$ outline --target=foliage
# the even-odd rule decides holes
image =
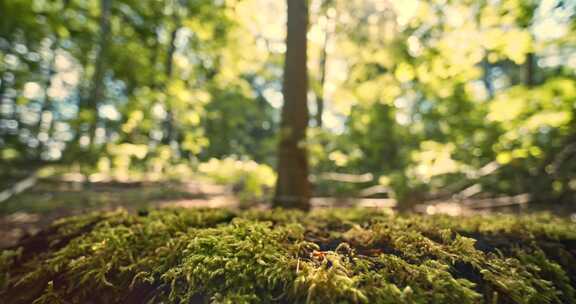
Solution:
[[[247,160],[240,160],[234,157],[229,157],[221,160],[213,159],[198,165],[198,171],[214,181],[226,185],[234,185],[234,188],[238,193],[240,200],[245,202],[257,200],[258,201],[265,199],[269,195],[272,188],[275,184],[276,176],[272,168],[264,164],[259,164],[253,161]]]
[[[576,194],[574,86],[576,34],[574,1],[553,0],[408,1],[345,0],[310,0],[309,60],[311,115],[317,114],[319,101],[323,102],[322,126],[311,130],[306,141],[313,175],[331,172],[374,175],[369,186],[378,184],[380,178],[386,179],[390,194],[402,201],[416,201],[422,192],[435,193],[461,180],[467,185],[478,184],[483,192],[494,194],[530,193],[535,200],[550,202],[572,202]],[[157,181],[202,162],[236,156],[271,166],[276,164],[275,148],[280,115],[285,26],[283,0],[174,1],[113,0],[109,15],[104,14],[100,0],[13,0],[0,2],[0,118],[0,167],[17,167],[25,163],[57,162],[75,169],[79,163],[83,174],[105,173],[121,181],[145,177]],[[349,194],[359,190],[356,186],[318,183],[319,193]],[[475,173],[494,163],[498,169],[484,175]],[[102,98],[92,98],[101,81]],[[253,14],[264,7],[268,14]]]
[[[90,300],[111,303],[162,302],[166,303],[197,302],[233,303],[280,302],[319,303],[331,302],[350,303],[572,303],[576,301],[574,243],[576,239],[574,223],[545,214],[526,217],[481,216],[459,219],[447,217],[393,216],[385,212],[362,210],[315,211],[309,214],[283,210],[234,212],[223,210],[192,210],[166,209],[131,215],[123,211],[90,214],[61,220],[37,236],[23,241],[18,249],[2,251],[0,263],[3,275],[0,295],[9,303],[64,301],[81,302]]]

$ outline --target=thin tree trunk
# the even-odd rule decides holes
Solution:
[[[94,72],[90,83],[88,87],[87,97],[80,99],[76,131],[72,144],[73,150],[67,153],[67,157],[72,157],[74,162],[78,161],[80,172],[86,174],[84,165],[83,163],[96,161],[90,157],[93,156],[95,146],[94,144],[98,119],[98,105],[104,97],[104,78],[106,70],[106,58],[110,33],[111,32],[110,23],[112,0],[100,0],[100,11],[99,30],[96,48],[96,55],[94,61]],[[82,152],[81,141],[83,134],[83,127],[88,126],[89,147],[88,145],[88,156],[77,154]],[[85,186],[89,186],[89,179],[85,178]],[[87,66],[89,60],[87,58],[84,66]]]
[[[170,40],[168,48],[165,69],[165,73],[166,79],[165,84],[169,82],[172,77],[173,71],[173,59],[176,49],[176,41],[181,22],[177,11],[178,7],[176,6],[175,12],[173,14],[174,24],[174,28],[170,36]],[[175,122],[173,110],[168,100],[167,99],[166,106],[166,114],[167,112],[165,123],[166,134],[165,139],[165,143],[170,144],[170,146],[177,136],[175,126],[174,127]]]
[[[308,89],[307,64],[307,39],[308,13],[307,0],[287,0],[288,13],[286,45],[287,49],[285,57],[283,90],[284,100],[280,133],[280,142],[278,148],[278,177],[274,202],[275,207],[310,209],[311,187],[308,178],[308,166],[307,153],[305,145],[306,133],[308,122],[307,93]]]
[[[536,61],[536,57],[534,53],[531,52],[526,55],[525,70],[525,85],[528,87],[532,87],[535,85]]]
[[[152,67],[153,71],[155,71],[158,65],[157,64],[160,48],[160,38],[158,34],[157,30],[162,25],[163,21],[161,10],[155,8],[154,35],[155,39],[151,48],[152,48],[149,65]],[[149,82],[150,87],[157,90],[157,74],[153,72],[150,73]]]
[[[491,99],[494,97],[494,89],[490,73],[491,73],[491,67],[486,55],[484,57],[481,63],[483,72],[483,75],[482,80],[486,90],[488,94],[488,98]]]
[[[50,132],[55,119],[52,107],[52,101],[48,93],[49,90],[52,84],[52,78],[55,73],[54,66],[55,65],[56,53],[59,43],[59,38],[56,38],[53,44],[50,48],[51,53],[51,57],[48,64],[48,69],[45,82],[44,95],[40,112],[40,117],[37,124],[36,129],[36,138],[38,139],[39,143],[37,150],[38,155],[40,159],[43,150],[45,146],[45,142],[41,141],[40,135],[44,130],[48,136],[50,136]],[[48,123],[48,127],[43,130],[45,124],[44,115],[45,112],[49,112],[52,113],[52,117]]]
[[[84,105],[86,111],[91,111],[91,118],[88,122],[89,126],[90,147],[93,147],[95,136],[95,132],[98,120],[98,104],[104,99],[105,95],[104,80],[106,69],[105,65],[110,33],[110,17],[112,0],[101,0],[101,13],[99,27],[100,27],[97,52],[94,65],[94,72],[88,97]]]
[[[325,96],[325,87],[327,68],[328,53],[327,51],[331,36],[334,30],[331,24],[332,22],[331,18],[328,13],[326,15],[327,19],[324,30],[325,35],[321,52],[320,57],[320,73],[319,86],[318,91],[316,95],[316,109],[315,118],[316,126],[320,128],[323,126],[323,116],[325,105],[324,94]],[[333,2],[331,0],[327,0],[323,2],[323,6],[328,7],[332,6]]]
[[[165,67],[166,67],[165,75],[166,73],[167,80],[172,76],[173,70],[173,58],[176,48],[175,42],[177,37],[178,32],[180,27],[179,23],[179,19],[176,16],[174,17],[175,21],[175,27],[172,32],[171,32],[169,45],[167,53],[166,63]]]
[[[4,95],[6,87],[6,82],[4,78],[4,71],[1,71],[0,74],[0,119],[2,119],[4,115],[3,116],[2,106],[4,102]],[[2,131],[0,128],[0,132]]]
[[[323,124],[323,118],[322,118],[324,110],[324,89],[326,80],[327,60],[327,49],[329,42],[330,37],[330,33],[327,28],[325,32],[325,37],[320,58],[320,78],[319,89],[316,98],[317,109],[315,117],[316,125],[317,127],[321,128]]]

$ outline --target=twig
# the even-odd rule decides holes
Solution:
[[[27,190],[35,185],[38,179],[37,174],[37,170],[24,179],[18,182],[4,191],[0,192],[0,203],[2,203],[7,200],[11,198],[11,197]]]

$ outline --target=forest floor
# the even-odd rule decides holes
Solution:
[[[57,303],[61,302],[96,303],[140,303],[147,302],[180,303],[469,303],[576,303],[576,221],[543,213],[528,215],[471,215],[454,217],[443,215],[398,215],[390,209],[395,203],[387,199],[344,200],[335,198],[314,198],[312,213],[254,208],[243,211],[231,188],[204,181],[174,182],[103,182],[87,184],[53,179],[40,179],[34,186],[0,204],[0,298],[7,299],[7,303]],[[369,208],[335,208],[353,204]]]
[[[240,201],[233,191],[232,186],[219,185],[200,178],[185,182],[106,182],[86,183],[52,178],[39,180],[30,188],[0,203],[0,249],[15,245],[22,237],[34,235],[54,221],[61,218],[82,214],[93,211],[111,211],[121,208],[133,213],[141,210],[163,208],[221,208],[238,209]],[[395,202],[391,199],[355,199],[320,197],[312,199],[312,205],[316,209],[350,206],[384,209],[394,208]],[[5,184],[3,188],[7,188],[10,184]],[[22,174],[21,179],[27,177]],[[266,206],[254,205],[262,208]]]
[[[234,192],[233,186],[216,184],[204,178],[198,178],[183,182],[100,182],[84,183],[77,180],[54,178],[46,178],[35,181],[33,186],[5,201],[0,201],[0,249],[15,245],[22,237],[34,235],[58,219],[94,211],[111,211],[121,208],[133,213],[138,211],[162,208],[219,208],[238,209],[243,204]],[[559,206],[518,204],[510,206],[477,209],[471,208],[465,204],[453,201],[440,201],[415,205],[414,210],[419,214],[447,214],[453,216],[467,216],[499,212],[520,214],[547,211],[569,217],[576,222],[576,209]],[[342,207],[358,207],[379,210],[389,210],[397,207],[394,199],[370,198],[313,197],[311,202],[313,209],[328,209]],[[267,209],[269,205],[261,203],[252,203],[251,208]],[[491,204],[497,200],[485,199],[481,202]],[[10,184],[3,184],[0,178],[0,184],[5,189]],[[21,175],[20,180],[24,179],[27,175]],[[15,180],[13,175],[9,180]]]
[[[282,210],[176,209],[165,208],[133,214],[122,210],[93,213],[59,220],[35,236],[23,240],[16,249],[0,251],[0,297],[7,303],[456,303],[576,303],[576,223],[546,214],[524,216],[502,215],[461,217],[410,215],[394,215],[382,210],[358,209],[321,209],[308,213]]]
[[[221,207],[234,208],[238,206],[238,201],[229,187],[215,184],[204,181],[192,181],[183,183],[169,182],[107,182],[84,184],[80,182],[72,182],[53,179],[42,179],[31,188],[0,203],[0,248],[11,246],[24,236],[34,234],[46,227],[55,220],[60,218],[98,210],[107,211],[123,208],[132,212],[145,209],[171,207],[196,208],[200,207],[217,208]]]

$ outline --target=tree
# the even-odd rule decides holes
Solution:
[[[90,151],[94,147],[95,133],[98,122],[98,105],[102,102],[105,97],[105,83],[104,83],[107,66],[106,65],[106,58],[109,46],[109,40],[111,33],[111,26],[110,21],[112,0],[100,0],[100,14],[98,40],[96,46],[96,55],[94,61],[94,70],[87,98],[83,100],[80,106],[80,121],[88,123],[88,136],[90,140]],[[81,127],[77,131],[77,141],[81,136]]]
[[[306,0],[287,0],[288,16],[287,25],[286,52],[284,66],[284,73],[283,88],[284,104],[282,110],[280,134],[280,140],[278,148],[278,163],[277,167],[278,177],[274,202],[274,206],[279,207],[304,209],[306,210],[310,208],[311,187],[308,178],[308,162],[305,144],[306,132],[308,121],[307,94],[308,90],[307,64],[307,43],[308,9]]]
[[[323,115],[325,106],[325,102],[324,98],[325,92],[326,77],[328,56],[328,47],[330,42],[331,36],[335,34],[334,17],[330,13],[330,9],[335,7],[333,0],[326,0],[322,2],[322,10],[326,11],[324,13],[326,20],[324,26],[324,40],[321,49],[319,64],[319,76],[316,94],[316,105],[315,122],[317,127],[322,128],[323,122]]]

